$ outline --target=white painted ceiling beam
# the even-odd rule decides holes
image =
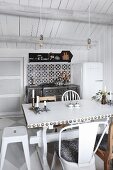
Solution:
[[[87,46],[87,41],[85,40],[74,40],[68,39],[52,38],[47,38],[45,37],[43,41],[43,44],[48,45],[58,45],[73,46],[84,46],[86,44]],[[0,42],[5,42],[9,43],[8,42],[12,43],[16,42],[14,43],[29,43],[40,44],[40,42],[39,37],[22,36],[20,36],[22,37],[16,36],[0,36]],[[92,41],[92,45],[96,45],[97,43],[97,41]]]
[[[2,2],[0,2],[0,14],[3,14],[16,16],[27,17],[36,18],[40,18],[40,14],[41,16],[41,18],[46,19],[61,20],[70,21],[87,22],[88,22],[88,12],[82,12],[71,10],[61,10],[63,9],[57,10],[59,9],[41,8],[41,9],[37,7],[21,6],[14,4]],[[104,14],[96,13],[91,13],[91,23],[101,24],[108,25],[112,25],[113,23],[113,15]],[[41,15],[40,13],[41,10]]]

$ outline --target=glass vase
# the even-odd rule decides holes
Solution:
[[[106,95],[102,95],[101,104],[106,104],[107,102],[107,100]]]

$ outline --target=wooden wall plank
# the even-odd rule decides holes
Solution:
[[[108,10],[112,3],[112,0],[107,0],[100,12],[102,13],[106,13],[104,14],[108,13]]]
[[[24,5],[28,6],[29,4],[28,0],[20,0],[20,5]]]
[[[91,2],[90,9],[91,7],[91,12],[95,12],[94,11],[96,7],[97,5],[98,7],[99,0],[92,0]]]
[[[81,3],[83,3],[83,1],[81,0],[78,1],[76,1],[72,9],[75,10],[81,11],[80,10]]]
[[[61,21],[54,21],[53,24],[53,28],[51,33],[51,37],[56,37],[57,32],[60,22]]]
[[[69,0],[62,0],[60,4],[59,9],[66,9],[68,4]]]
[[[44,1],[41,0],[28,0],[28,6],[41,7],[42,6],[42,2]]]
[[[107,11],[107,14],[109,14],[113,15],[113,1],[112,3],[109,7]]]
[[[82,2],[81,0],[80,11],[88,11],[89,6],[90,2],[93,2],[90,0],[85,0],[85,4],[83,0]]]
[[[0,42],[0,48],[7,48],[6,43],[7,42]]]
[[[19,35],[19,17],[15,16],[16,17],[12,16],[7,16],[6,19],[6,35],[13,35],[16,36],[14,35]]]
[[[74,35],[75,38],[76,36],[76,39],[82,39],[82,38],[81,34],[84,29],[84,28],[86,24],[84,23],[79,23],[79,24]]]
[[[101,11],[104,5],[105,3],[106,5],[106,0],[99,0],[97,6],[95,7],[94,12],[95,12],[99,13],[100,11],[100,9]]]
[[[57,9],[59,6],[61,0],[52,0],[51,7],[52,8],[53,8]]]
[[[73,7],[74,3],[76,3],[76,0],[69,0],[68,4],[67,5],[67,9],[71,10]]]
[[[19,4],[19,0],[4,0],[4,3],[5,2],[10,3]],[[2,3],[3,1],[3,0],[0,0]]]
[[[46,8],[50,8],[51,6],[51,0],[45,0],[47,1],[43,1],[43,7]]]
[[[74,28],[74,22],[68,22],[70,23],[63,21],[62,21],[60,25],[59,30],[57,36],[57,37],[61,37],[64,38],[62,37],[71,39],[73,37],[75,29]]]
[[[7,20],[6,22],[7,18],[7,17],[3,15],[0,15],[1,28],[3,35],[7,35],[7,24],[6,26],[7,22],[6,24]]]
[[[51,32],[52,27],[54,23],[54,20],[47,20],[45,29],[43,33],[44,37],[49,37]]]

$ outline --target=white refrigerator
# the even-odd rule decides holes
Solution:
[[[84,62],[86,63],[82,63],[72,64],[71,67],[71,83],[78,85],[80,85],[80,97],[84,99],[91,99],[91,97],[95,95],[98,91],[103,89],[103,64],[99,62]]]

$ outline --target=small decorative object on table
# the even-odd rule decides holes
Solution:
[[[78,101],[75,103],[75,107],[77,108],[80,108],[80,105]]]
[[[35,107],[35,98],[32,98],[32,109],[36,108]]]
[[[71,102],[66,105],[66,106],[70,108],[75,108],[73,107],[78,108],[80,108],[80,105],[78,101],[75,102],[77,103],[73,103]]]
[[[44,101],[44,106],[43,111],[47,111],[45,112],[49,111],[49,110],[46,105],[46,101]]]
[[[108,95],[110,95],[110,92],[99,90],[98,94],[97,92],[96,95],[91,98],[97,100],[95,101],[100,101],[102,105],[103,104],[104,104],[108,103],[109,99],[108,101]]]
[[[35,106],[33,107],[32,105],[32,108],[29,109],[34,111],[33,112],[36,114],[38,113],[39,115],[41,111],[42,112],[47,111],[45,112],[50,111],[47,107],[46,105],[46,101],[44,101],[44,107],[42,108],[39,107],[39,96],[37,96],[36,108]]]
[[[39,107],[35,107],[34,109],[34,113],[37,114],[37,113],[40,114],[40,110],[41,111],[43,110]]]
[[[47,111],[45,112],[50,111],[45,105],[43,109],[41,110],[43,111]]]
[[[39,103],[40,99],[39,101],[39,96],[37,96],[36,105],[37,109],[39,107]]]
[[[42,110],[47,111],[46,108],[47,110],[46,105],[46,101],[44,101],[44,109]]]
[[[39,107],[39,96],[37,96],[36,105],[35,109],[34,107],[34,112],[37,113],[41,114],[40,113],[41,109]]]
[[[32,93],[32,109],[34,109],[35,105],[35,92],[33,88]]]
[[[106,104],[107,102],[107,98],[105,94],[103,94],[101,100],[101,104]]]
[[[67,104],[67,107],[71,108],[75,107],[75,104],[74,104],[70,102],[70,103]]]

